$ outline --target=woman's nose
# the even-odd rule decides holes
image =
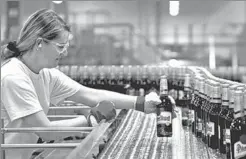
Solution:
[[[61,56],[67,56],[68,54],[67,50],[66,50],[59,55]]]

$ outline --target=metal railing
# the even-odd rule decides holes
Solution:
[[[5,128],[4,125],[4,121],[5,120],[1,119],[1,145],[0,147],[1,159],[5,159],[6,158],[5,151],[3,150],[12,149],[35,149],[39,148],[52,149],[57,149],[55,148],[62,149],[72,149],[76,148],[79,144],[80,143],[61,143],[45,144],[47,143],[39,144],[5,144],[4,140],[6,132],[7,133],[25,133],[46,132],[67,132],[71,133],[76,132],[80,132],[84,134],[89,134],[93,129],[93,127],[37,127],[27,128],[29,127],[23,128]],[[63,110],[61,111],[68,110],[74,110],[89,109],[89,107],[87,106],[70,106],[72,107],[66,106],[62,106],[64,107],[50,107],[50,110]],[[77,117],[81,115],[49,115],[47,116],[51,121],[54,120],[69,119]],[[0,119],[1,117],[1,111],[0,113]]]

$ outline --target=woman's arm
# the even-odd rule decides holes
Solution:
[[[70,100],[75,102],[82,103],[89,106],[93,107],[101,101],[106,100],[110,101],[114,103],[117,109],[134,109],[136,100],[138,98],[135,96],[131,96],[118,93],[110,91],[104,90],[95,89],[83,86],[84,85],[81,85],[79,91],[78,91],[73,95],[67,98],[67,100]]]
[[[73,119],[62,120],[56,121],[49,121],[49,120],[43,111],[40,111],[38,112],[25,117],[16,120],[22,120],[24,124],[23,126],[26,127],[87,127],[88,125],[85,116],[78,117]],[[71,136],[75,136],[76,135],[80,136],[81,133],[79,132],[75,133],[67,132],[36,132],[36,134],[46,141],[63,139],[64,138]]]

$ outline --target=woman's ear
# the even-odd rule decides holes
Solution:
[[[40,38],[39,37],[36,41],[36,49],[39,50],[42,48],[42,41],[44,41]]]

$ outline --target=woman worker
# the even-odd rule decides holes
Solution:
[[[115,104],[116,108],[123,109],[134,109],[148,113],[155,112],[155,106],[161,102],[156,94],[151,93],[143,97],[131,96],[109,91],[89,88],[82,85],[73,80],[55,68],[62,57],[67,55],[67,50],[72,35],[69,26],[54,11],[46,9],[41,9],[32,14],[27,20],[21,30],[18,38],[16,42],[11,42],[1,48],[1,58],[2,62],[1,71],[1,102],[2,108],[1,113],[4,120],[4,127],[10,128],[31,127],[89,127],[87,118],[83,116],[72,119],[54,121],[50,121],[47,117],[50,103],[56,105],[65,99],[87,105],[93,107],[97,105],[100,101],[106,100],[111,101]],[[36,143],[39,136],[48,141],[68,136],[59,136],[59,133],[27,133],[7,133],[5,137],[5,143],[11,144],[32,143]],[[22,150],[6,150],[6,155],[7,159],[29,159],[33,150]]]

